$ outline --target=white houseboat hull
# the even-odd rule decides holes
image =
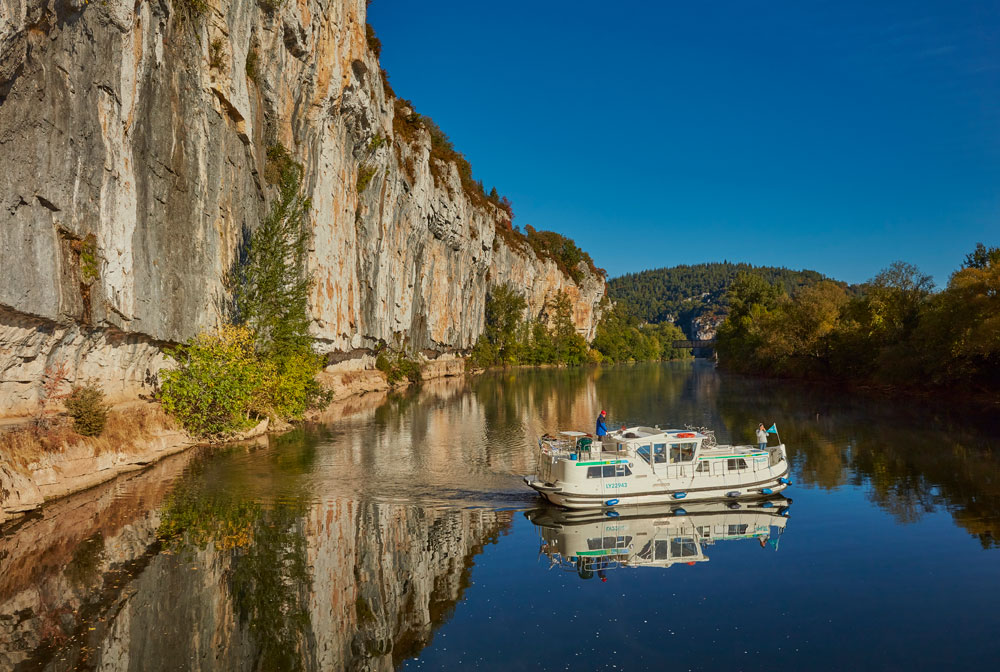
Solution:
[[[702,489],[664,486],[660,489],[626,494],[622,492],[591,494],[564,492],[559,488],[554,489],[530,477],[524,477],[525,483],[540,494],[545,500],[555,505],[571,509],[611,508],[618,506],[664,504],[680,504],[684,502],[716,502],[726,500],[751,499],[764,497],[782,492],[790,485],[778,479],[787,478],[787,469],[772,477],[755,483],[738,486],[709,487]]]

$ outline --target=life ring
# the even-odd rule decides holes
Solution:
[[[696,436],[694,433],[688,432],[683,432],[685,433],[680,433],[675,436],[678,438],[693,438]]]

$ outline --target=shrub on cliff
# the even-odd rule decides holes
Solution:
[[[178,418],[190,433],[200,436],[218,436],[241,430],[253,425],[257,415],[256,410],[264,405],[265,371],[255,351],[255,334],[247,327],[227,326],[214,333],[204,333],[168,353],[178,362],[178,368],[162,372],[160,398],[166,411]]]
[[[529,225],[525,225],[525,233],[528,243],[539,258],[553,260],[564,274],[572,278],[575,282],[580,283],[584,275],[578,267],[580,262],[584,262],[586,266],[593,275],[602,277],[606,276],[606,271],[597,267],[588,253],[579,248],[573,240],[555,232],[547,231],[538,231]]]
[[[286,420],[300,420],[308,409],[319,407],[328,402],[329,395],[316,380],[316,374],[323,368],[323,357],[306,348],[277,357],[272,356],[262,358],[263,386],[258,398],[261,413]]]
[[[422,378],[422,371],[419,362],[414,359],[408,358],[402,350],[395,352],[382,350],[377,355],[375,364],[376,368],[386,374],[387,379],[390,384],[394,384],[405,378],[413,383],[419,383]]]
[[[216,332],[203,333],[169,353],[178,363],[177,369],[163,372],[160,398],[165,409],[180,420],[187,431],[198,436],[218,437],[247,429],[266,417],[288,420],[301,419],[306,410],[325,402],[325,394],[315,377],[322,365],[322,357],[308,350],[277,355],[259,353],[255,347],[256,333],[246,326],[226,326]]]
[[[104,391],[94,383],[88,383],[81,385],[75,385],[64,403],[68,413],[73,420],[74,430],[82,436],[97,437],[103,432],[107,419],[109,409],[105,401]]]

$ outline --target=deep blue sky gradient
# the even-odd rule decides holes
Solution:
[[[689,2],[506,1],[498,3],[451,0],[373,0],[368,17],[383,43],[382,62],[398,95],[413,100],[418,111],[434,118],[471,162],[476,177],[513,199],[517,224],[558,231],[573,238],[613,275],[676,264],[727,260],[812,269],[849,282],[865,281],[897,258],[913,262],[943,285],[977,241],[1000,246],[1000,1],[803,2],[732,0]]]

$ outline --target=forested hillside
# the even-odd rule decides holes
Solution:
[[[673,321],[690,334],[691,319],[703,315],[716,315],[726,313],[726,290],[740,272],[750,272],[761,277],[770,284],[780,286],[789,294],[802,287],[815,284],[827,278],[817,272],[808,270],[797,271],[778,267],[757,267],[744,263],[721,262],[670,267],[627,274],[607,281],[608,295],[613,301],[626,303],[640,321],[653,323]]]
[[[979,244],[965,259],[943,290],[935,293],[933,280],[911,264],[896,261],[851,294],[834,282],[820,282],[791,295],[753,274],[741,274],[729,289],[729,316],[719,329],[717,348],[720,366],[747,373],[815,379],[833,379],[854,383],[903,386],[925,389],[934,385],[995,393],[1000,387],[1000,248]]]

